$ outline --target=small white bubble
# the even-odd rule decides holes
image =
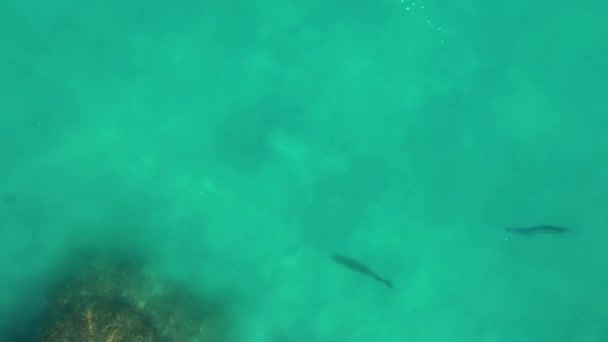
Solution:
[[[408,11],[410,10],[410,7],[407,7],[405,8],[407,12]]]

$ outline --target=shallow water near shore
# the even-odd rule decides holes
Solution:
[[[607,286],[608,237],[605,199],[608,164],[605,39],[608,29],[601,14],[605,4],[428,1],[274,2],[101,2],[46,4],[39,1],[0,0],[0,264],[0,341],[233,341],[238,342],[363,341],[607,341]],[[571,234],[510,234],[506,228],[550,225],[569,227]],[[351,269],[332,261],[331,255],[352,257]]]

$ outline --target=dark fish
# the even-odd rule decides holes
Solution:
[[[361,263],[353,259],[343,256],[334,254],[330,256],[334,261],[342,265],[355,271],[371,277],[376,280],[384,284],[390,288],[394,287],[391,280],[385,279],[381,277],[373,271],[368,267]]]
[[[569,229],[564,227],[552,225],[539,225],[535,226],[526,227],[510,228],[506,228],[506,231],[526,235],[532,235],[543,234],[556,235],[569,233],[572,231]]]

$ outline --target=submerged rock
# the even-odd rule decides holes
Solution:
[[[124,302],[113,302],[107,298],[95,297],[88,297],[65,308],[62,312],[56,313],[54,318],[43,333],[42,340],[46,342],[72,341],[93,342],[103,341],[108,342],[134,341],[149,342],[159,341],[157,331],[145,315]]]
[[[100,259],[93,262],[71,277],[67,279],[50,293],[50,308],[47,320],[41,335],[42,342],[147,342],[182,341],[203,342],[227,341],[229,329],[228,308],[220,302],[200,297],[184,287],[163,278],[148,268],[132,264]]]

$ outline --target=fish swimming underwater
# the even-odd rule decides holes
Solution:
[[[391,280],[380,277],[379,275],[363,264],[353,259],[343,256],[334,254],[330,256],[335,262],[340,264],[350,269],[368,276],[386,285],[388,287],[392,289],[393,285]]]
[[[572,232],[571,230],[565,227],[558,226],[552,225],[538,225],[536,226],[511,228],[506,228],[506,231],[526,235],[541,235],[539,234],[557,235],[564,234]]]

